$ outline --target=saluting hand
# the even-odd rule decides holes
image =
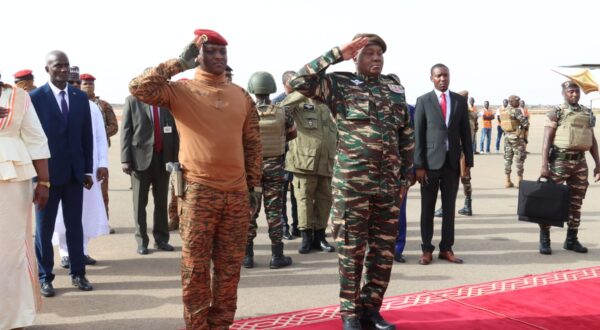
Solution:
[[[354,40],[348,43],[343,45],[340,47],[342,54],[344,60],[348,60],[353,58],[358,54],[361,49],[365,47],[368,43],[368,38],[366,37],[362,37]]]

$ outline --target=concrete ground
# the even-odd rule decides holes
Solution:
[[[417,265],[420,254],[420,233],[419,229],[420,197],[418,186],[410,190],[408,198],[408,240],[405,252],[407,264],[394,264],[392,279],[386,295],[390,296],[426,290],[432,290],[551,271],[600,265],[600,184],[591,184],[583,206],[580,240],[591,249],[588,254],[579,254],[561,249],[566,229],[552,228],[553,256],[543,256],[538,253],[538,230],[535,224],[516,221],[517,189],[504,189],[503,154],[475,155],[475,166],[472,171],[474,192],[474,216],[457,216],[455,253],[466,261],[463,265],[458,265],[435,259],[430,266]],[[181,241],[177,232],[172,232],[171,242],[176,248],[176,252],[158,252],[154,250],[147,256],[138,256],[133,235],[132,196],[129,177],[120,171],[119,139],[113,136],[110,152],[110,222],[117,234],[94,239],[90,244],[91,255],[98,260],[98,265],[88,267],[88,279],[94,284],[94,291],[83,292],[71,287],[67,270],[57,267],[55,284],[57,297],[44,299],[44,306],[33,329],[183,329],[179,267]],[[245,318],[335,304],[338,300],[337,257],[335,253],[314,253],[299,255],[297,251],[300,240],[286,241],[286,254],[293,257],[294,264],[286,269],[270,270],[268,266],[270,251],[264,214],[260,214],[259,234],[255,242],[256,253],[254,270],[242,269],[236,318]],[[525,166],[525,179],[534,180],[539,175],[543,116],[533,114],[528,157]],[[436,220],[435,244],[439,243],[440,221]],[[457,202],[457,209],[461,208],[464,198],[461,188]],[[593,168],[594,162],[588,155],[588,164]],[[600,130],[596,128],[596,136],[600,136]]]

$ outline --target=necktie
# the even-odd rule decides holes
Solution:
[[[444,121],[445,123],[446,119],[447,111],[447,107],[446,94],[444,93],[442,93],[441,98],[442,96],[441,102],[440,104]]]
[[[159,115],[158,108],[157,106],[152,106],[153,115],[154,129],[154,150],[157,154],[161,152],[163,147],[162,142],[162,136],[160,126],[160,119]]]
[[[66,99],[66,95],[65,91],[61,91],[60,93],[61,97],[61,110],[63,117],[63,118],[65,121],[65,123],[68,119],[68,115],[69,111],[68,105]]]

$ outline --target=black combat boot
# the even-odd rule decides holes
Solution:
[[[328,243],[326,239],[325,230],[325,229],[314,230],[314,236],[312,244],[312,248],[320,251],[331,252],[335,252],[335,248]]]
[[[471,198],[466,198],[465,201],[464,207],[458,211],[458,214],[470,216],[472,216],[472,209],[471,204],[472,206],[472,202]]]
[[[360,321],[364,329],[390,330],[395,330],[396,326],[390,323],[383,319],[379,312],[374,310],[366,310],[360,319]]]
[[[552,252],[550,242],[550,228],[540,228],[540,235],[539,252],[542,254],[548,255],[552,254]]]
[[[358,317],[353,315],[354,316],[342,316],[343,330],[362,330],[362,327]]]
[[[563,246],[564,249],[569,250],[580,253],[587,253],[588,251],[587,247],[582,246],[578,240],[577,236],[578,232],[578,229],[568,229],[567,234],[567,236]]]
[[[254,256],[253,249],[253,242],[249,241],[247,244],[246,249],[246,253],[243,262],[243,267],[246,268],[252,268],[254,267],[254,263],[253,256]]]
[[[298,250],[299,254],[307,254],[310,252],[313,240],[313,231],[308,229],[300,231],[302,239],[302,241]]]
[[[440,208],[434,212],[434,217],[441,217],[439,218],[443,217],[443,210],[444,209]]]
[[[271,245],[272,253],[272,257],[270,263],[270,268],[273,269],[283,268],[292,264],[292,260],[291,257],[288,257],[283,254],[283,250],[284,246],[283,243],[277,243],[279,244]]]

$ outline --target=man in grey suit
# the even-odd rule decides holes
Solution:
[[[421,185],[421,226],[422,248],[423,253],[418,263],[424,265],[431,264],[432,254],[435,249],[431,242],[433,234],[433,219],[438,190],[441,190],[443,214],[442,229],[442,238],[439,245],[440,250],[439,258],[456,263],[463,263],[462,259],[455,256],[452,250],[454,242],[454,223],[455,205],[459,184],[461,151],[465,156],[466,170],[467,175],[473,165],[473,148],[471,138],[467,101],[463,96],[449,91],[450,75],[448,67],[442,64],[435,64],[431,69],[431,80],[434,85],[434,90],[421,96],[417,100],[414,118],[415,124],[415,143],[414,166],[416,170],[416,178]]]
[[[133,193],[134,213],[136,228],[135,235],[138,246],[137,252],[142,255],[148,254],[148,248],[149,238],[147,234],[146,211],[149,190],[151,185],[154,202],[154,214],[153,236],[155,240],[155,248],[166,251],[173,251],[173,247],[168,243],[169,237],[167,209],[169,174],[166,170],[165,163],[170,162],[176,162],[178,158],[179,140],[174,119],[168,110],[143,103],[132,96],[128,96],[124,104],[121,134],[121,159],[123,171],[131,176]]]

